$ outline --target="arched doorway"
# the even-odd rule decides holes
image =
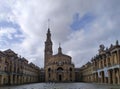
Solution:
[[[59,79],[58,77],[59,81],[62,81],[62,76],[63,75],[59,74]]]
[[[51,79],[51,68],[48,68],[48,80],[50,83]]]
[[[62,67],[58,67],[57,70],[57,78],[58,82],[62,82],[63,81],[62,77],[63,79],[63,68]]]

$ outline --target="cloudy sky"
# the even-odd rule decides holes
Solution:
[[[80,67],[87,62],[91,60],[91,58],[97,54],[98,53],[99,45],[103,44],[107,47],[109,47],[111,43],[115,44],[116,40],[120,40],[120,0],[0,0],[0,50],[12,49],[14,51],[23,57],[27,58],[30,62],[32,62],[41,67],[45,66],[44,65],[44,43],[46,39],[46,34],[48,27],[48,19],[50,19],[50,29],[51,29],[54,51],[54,55],[55,53],[56,55],[59,42],[62,44],[63,53],[68,54],[72,57],[76,67]]]

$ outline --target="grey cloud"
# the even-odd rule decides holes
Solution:
[[[88,61],[95,55],[96,55],[99,45],[100,44],[110,45],[110,44],[115,42],[115,40],[120,39],[119,33],[120,24],[119,26],[120,16],[119,17],[120,10],[119,12],[120,5],[119,7],[120,1],[118,0],[38,0],[35,2],[34,0],[28,1],[30,0],[23,1],[25,0],[19,0],[21,1],[16,1],[16,3],[15,4],[11,4],[12,12],[12,20],[17,22],[21,27],[22,31],[25,36],[25,37],[24,41],[20,44],[14,44],[11,48],[23,56],[27,57],[29,59],[35,63],[40,66],[43,66],[43,61],[44,53],[43,55],[44,49],[44,42],[46,38],[47,26],[47,21],[49,17],[51,20],[50,26],[52,35],[52,38],[54,42],[54,53],[58,52],[57,51],[59,41],[60,42],[62,43],[63,52],[66,53],[70,54],[73,58],[73,62],[75,63],[77,67],[79,67],[84,64]],[[70,27],[70,25],[73,21],[73,14],[78,13],[82,16],[89,12],[96,16],[96,19],[93,21],[88,25],[86,25],[86,28],[82,28],[77,31],[72,31]],[[18,47],[22,49],[20,51]]]

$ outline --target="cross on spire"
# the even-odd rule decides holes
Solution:
[[[48,28],[50,28],[50,19],[48,19]]]
[[[59,47],[61,47],[61,43],[59,41]]]

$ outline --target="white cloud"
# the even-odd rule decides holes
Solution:
[[[61,42],[62,44],[63,49],[63,53],[65,53],[70,54],[73,58],[73,60],[77,67],[82,65],[92,58],[97,52],[98,48],[100,44],[106,44],[107,46],[114,42],[118,39],[119,41],[120,37],[119,35],[120,21],[120,15],[119,17],[120,11],[119,12],[120,5],[119,7],[120,1],[118,0],[67,0],[30,0],[32,1],[26,0],[14,0],[16,1],[11,1],[10,5],[9,3],[5,1],[0,1],[2,2],[2,6],[0,8],[4,9],[3,7],[8,5],[9,11],[9,12],[0,11],[1,15],[0,19],[8,19],[19,24],[23,33],[23,34],[19,36],[25,36],[25,38],[20,45],[20,43],[18,43],[12,44],[11,49],[15,50],[15,51],[23,56],[24,56],[35,63],[40,66],[43,66],[44,48],[44,42],[46,38],[47,26],[47,19],[51,18],[51,22],[50,26],[52,35],[52,38],[54,42],[54,48],[55,54],[57,51],[58,43]],[[92,13],[95,17],[94,21],[93,21],[88,25],[85,26],[85,28],[80,29],[76,31],[71,30],[70,25],[71,25],[73,21],[73,17],[75,13],[79,13],[81,17],[85,15],[87,13]],[[3,18],[4,14],[7,18]]]

